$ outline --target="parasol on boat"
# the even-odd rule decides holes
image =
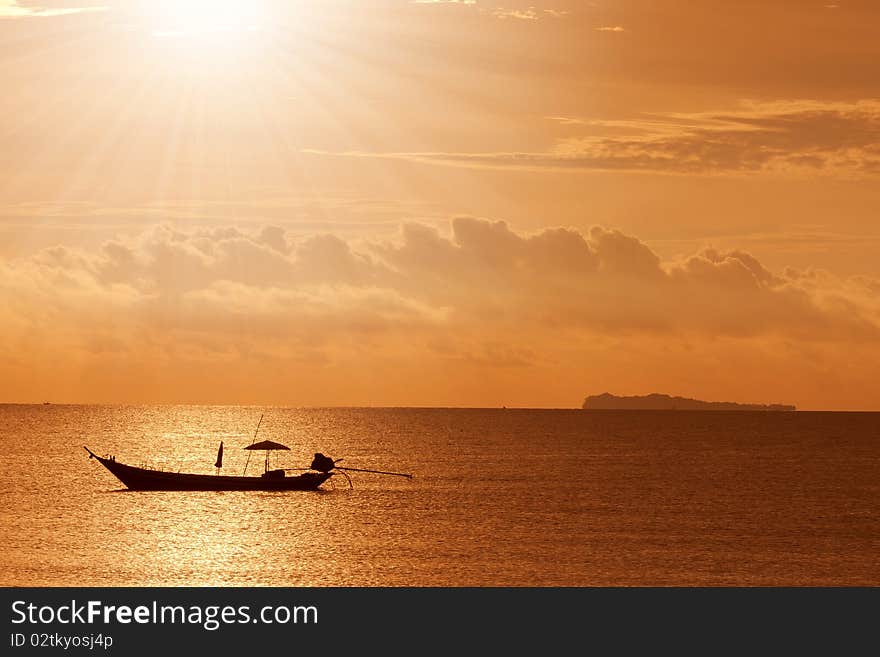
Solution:
[[[269,451],[274,450],[284,450],[289,451],[288,447],[282,444],[269,440],[265,440],[258,443],[256,443],[244,448],[248,450],[265,450]]]
[[[269,452],[272,451],[282,450],[289,451],[288,447],[282,444],[269,440],[265,440],[258,443],[251,444],[251,445],[243,449],[250,450],[262,450],[266,452],[265,461],[265,472],[269,472]]]

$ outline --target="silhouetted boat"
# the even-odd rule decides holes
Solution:
[[[115,457],[100,457],[85,447],[91,458],[95,458],[130,490],[161,490],[172,491],[199,490],[210,491],[233,490],[267,490],[276,491],[299,490],[315,490],[334,474],[330,472],[312,471],[293,476],[287,476],[284,469],[268,470],[268,450],[288,448],[264,440],[251,448],[267,450],[266,468],[262,476],[234,476],[202,474],[177,473],[132,466],[115,461]],[[222,462],[219,454],[218,463]]]
[[[95,458],[127,487],[132,490],[201,490],[210,491],[233,490],[269,490],[276,491],[299,490],[316,490],[338,471],[352,487],[351,479],[347,472],[361,472],[402,477],[412,479],[412,474],[339,466],[340,459],[333,459],[317,452],[309,468],[270,469],[269,455],[270,451],[289,451],[288,446],[269,440],[255,442],[263,419],[261,415],[251,444],[244,450],[265,451],[264,473],[260,476],[245,476],[250,459],[250,451],[242,476],[223,476],[219,474],[223,466],[223,441],[220,442],[215,464],[216,474],[177,473],[149,468],[130,466],[116,461],[115,457],[100,457],[84,446],[91,458]],[[286,472],[302,472],[298,475],[288,476]]]

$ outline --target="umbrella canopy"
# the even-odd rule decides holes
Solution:
[[[288,447],[282,444],[275,442],[266,440],[256,443],[244,448],[248,450],[285,450],[289,451]]]

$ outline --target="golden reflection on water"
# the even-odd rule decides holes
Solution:
[[[0,470],[3,504],[0,510],[0,585],[357,586],[716,584],[880,584],[874,564],[880,497],[875,481],[880,461],[880,414],[593,414],[576,411],[333,409],[263,409],[232,407],[45,407],[0,406],[3,451],[9,467]],[[224,474],[241,474],[259,414],[266,411],[259,438],[282,442],[292,449],[273,456],[273,467],[305,467],[316,450],[344,460],[350,466],[415,472],[414,480],[355,474],[353,491],[339,477],[316,492],[129,492],[81,448],[83,444],[136,466],[146,461],[164,469],[212,473],[218,442],[224,440]],[[256,474],[263,465],[255,453],[248,472]]]

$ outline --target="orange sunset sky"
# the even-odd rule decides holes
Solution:
[[[394,0],[179,0],[0,0],[0,401],[578,407],[585,394],[662,392],[716,400],[793,403],[802,409],[880,410],[880,3],[870,0],[556,0],[445,2]]]

